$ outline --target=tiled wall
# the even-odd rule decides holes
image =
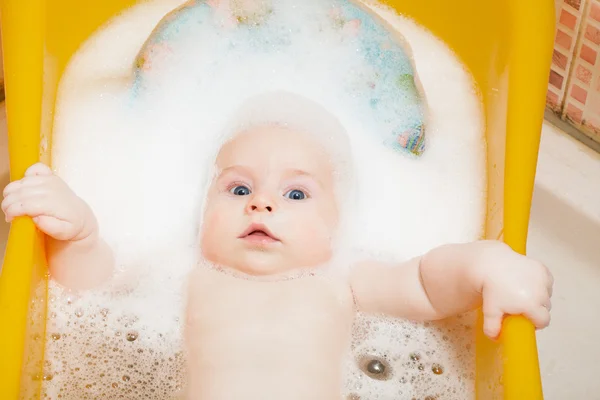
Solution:
[[[600,143],[600,0],[558,0],[557,5],[557,27],[552,64],[547,95],[547,106],[562,118],[570,123],[596,141]]]

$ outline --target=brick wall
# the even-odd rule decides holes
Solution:
[[[594,140],[600,142],[600,0],[562,0],[557,3],[557,26],[553,57],[547,96],[547,106],[564,120],[570,123]]]

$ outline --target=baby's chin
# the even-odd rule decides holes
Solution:
[[[246,279],[269,280],[278,280],[295,278],[309,274],[318,266],[311,263],[298,263],[299,260],[292,258],[288,258],[281,254],[257,251],[248,251],[243,256],[229,262],[221,263],[225,270],[228,270],[234,274]]]
[[[292,261],[287,259],[280,254],[274,254],[269,252],[257,251],[248,251],[245,255],[238,260],[231,266],[241,273],[256,277],[276,276],[277,275],[284,274],[292,270],[296,269],[296,267]]]

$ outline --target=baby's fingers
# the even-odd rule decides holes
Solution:
[[[51,178],[44,176],[32,176],[30,177],[26,177],[20,180],[13,182],[6,186],[3,193],[4,197],[19,193],[22,194],[30,195],[34,193],[39,193],[43,191],[48,192],[51,187],[49,184],[51,182]]]
[[[27,169],[25,173],[25,177],[34,176],[43,176],[52,175],[53,173],[51,169],[46,165],[42,163],[36,163]]]
[[[484,320],[483,329],[485,335],[492,339],[496,339],[499,335],[501,330],[503,318],[503,314],[499,312],[484,312]]]
[[[22,184],[22,180],[19,180],[11,182],[4,188],[3,193],[3,197],[7,198],[6,197],[15,192],[18,191]]]
[[[12,194],[26,190],[46,188],[47,189],[52,187],[53,175],[32,175],[30,176],[26,176],[19,180],[14,181],[10,183],[4,188],[3,192],[3,196],[6,197]]]
[[[42,215],[33,218],[33,221],[40,231],[41,231],[57,240],[70,240],[72,237],[72,223],[52,217]]]
[[[541,329],[545,328],[549,325],[551,317],[550,316],[550,304],[542,306],[542,305],[536,307],[530,311],[524,314],[534,325],[537,329]]]
[[[48,197],[43,195],[35,195],[23,197],[19,196],[13,194],[5,198],[2,204],[2,209],[6,215],[7,222],[11,222],[14,218],[24,216],[35,217],[44,214],[52,213],[48,204]]]
[[[554,278],[550,271],[548,269],[547,274],[547,286],[546,284],[547,292],[549,297],[552,297],[553,294]]]
[[[0,206],[1,209],[5,215],[6,222],[10,222],[16,215],[14,215],[15,209],[14,204],[19,202],[20,197],[13,193],[5,196]]]
[[[27,169],[22,179],[16,180],[10,183],[4,188],[3,193],[4,198],[11,192],[17,189],[22,186],[25,181],[30,181],[32,177],[38,176],[42,177],[52,176],[53,174],[52,170],[49,167],[42,163],[36,163]]]

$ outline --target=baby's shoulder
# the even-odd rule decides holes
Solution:
[[[208,295],[215,290],[222,290],[226,288],[227,284],[231,280],[226,278],[225,274],[219,271],[212,265],[203,261],[197,264],[188,275],[187,282],[188,289],[190,296]]]
[[[348,268],[338,265],[327,265],[322,271],[311,278],[312,282],[310,285],[325,294],[326,293],[342,304],[353,304],[353,299],[352,290],[349,278]]]

